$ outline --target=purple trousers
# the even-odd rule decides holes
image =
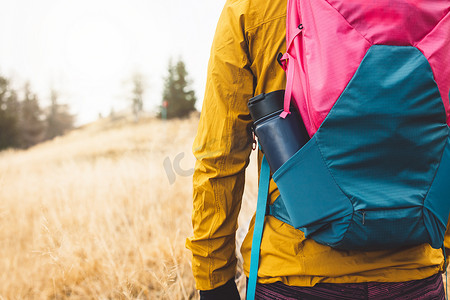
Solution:
[[[328,299],[332,300],[345,299],[377,299],[393,299],[397,300],[402,299],[410,299],[417,300],[432,299],[441,300],[445,299],[445,293],[443,281],[441,274],[437,274],[421,280],[393,283],[370,282],[366,283],[340,284],[321,283],[317,284],[313,287],[308,287],[288,286],[280,282],[269,284],[257,284],[256,289],[256,299],[262,300],[271,299],[283,300],[300,299]]]

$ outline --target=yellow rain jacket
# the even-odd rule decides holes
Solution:
[[[208,68],[208,79],[198,131],[193,147],[193,152],[197,159],[193,181],[194,188],[193,219],[194,235],[187,239],[187,248],[193,252],[192,266],[198,290],[209,290],[222,285],[236,275],[235,236],[245,180],[245,171],[252,148],[251,120],[247,106],[248,100],[255,95],[285,88],[285,74],[275,59],[279,52],[285,52],[286,0],[227,0],[217,27]],[[271,216],[267,216],[262,240],[258,281],[262,283],[281,281],[287,285],[312,286],[320,282],[332,283],[383,282],[395,282],[422,279],[442,271],[444,262],[442,250],[437,250],[426,244],[405,249],[367,252],[337,250],[317,243],[310,239],[305,239],[303,233]],[[244,260],[244,272],[248,276],[250,264],[250,253],[254,221],[252,220],[248,234],[243,243],[241,250]],[[272,181],[269,189],[271,202],[279,195],[275,185]],[[450,248],[449,235],[445,245]]]

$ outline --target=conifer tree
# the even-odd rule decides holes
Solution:
[[[31,90],[29,82],[25,84],[23,90],[19,93],[10,86],[10,82],[7,78],[0,76],[0,150],[11,148],[28,148],[38,143],[62,134],[73,128],[74,116],[70,114],[68,105],[59,104],[57,101],[58,96],[56,92],[52,90],[51,97],[51,106],[47,109],[45,115],[41,108],[37,97]]]
[[[168,75],[165,80],[165,85],[163,95],[163,109],[166,109],[166,115],[168,119],[173,118],[179,118],[188,116],[190,112],[195,111],[196,96],[194,91],[189,87],[190,83],[188,80],[188,73],[184,63],[181,59],[174,65],[169,61],[168,71]]]
[[[142,74],[136,72],[133,76],[132,80],[133,86],[132,95],[132,110],[135,121],[135,122],[139,122],[140,115],[143,110],[144,81]]]
[[[19,104],[17,94],[14,90],[10,89],[9,85],[9,81],[4,77],[0,76],[0,150],[5,149],[11,147],[17,147],[19,144],[19,131],[18,126],[19,108]]]
[[[58,103],[58,94],[55,90],[51,90],[50,101],[51,99],[51,104],[48,110],[46,120],[47,124],[46,139],[51,139],[55,137],[64,134],[68,130],[72,129],[74,121],[74,116],[70,114],[68,106]]]
[[[31,92],[29,83],[26,83],[23,90],[24,94],[23,100],[21,104],[20,123],[20,146],[24,148],[28,148],[44,140],[45,134],[46,125],[44,121],[44,116],[38,102],[37,96]]]

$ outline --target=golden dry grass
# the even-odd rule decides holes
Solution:
[[[190,266],[190,253],[184,246],[186,237],[191,235],[192,177],[178,174],[172,169],[171,176],[176,176],[174,182],[170,183],[163,162],[172,161],[180,153],[186,154],[180,163],[183,170],[191,169],[194,163],[191,147],[199,118],[195,117],[190,119],[165,122],[157,120],[147,120],[137,124],[126,122],[113,123],[102,121],[26,151],[3,151],[0,155],[0,299],[198,299]],[[241,212],[238,245],[245,234],[250,216],[254,210],[257,185],[257,169],[254,155],[247,171],[246,188]],[[245,279],[238,265],[238,286],[244,291]]]
[[[175,173],[176,179],[171,185],[163,164],[164,160],[172,161],[177,154],[186,153],[180,165],[184,169],[192,168],[194,160],[190,150],[196,130],[198,117],[167,122],[147,120],[138,124],[126,123],[117,125],[104,121],[73,132],[66,136],[37,146],[26,151],[3,151],[0,155],[0,299],[197,299],[190,267],[190,252],[184,248],[185,238],[191,234],[192,185],[190,176],[180,176]],[[250,170],[250,182],[246,189],[245,200],[254,199],[256,192],[256,169],[254,158]],[[246,201],[243,207],[241,230],[246,230],[248,219],[253,208],[252,201]],[[245,284],[241,274],[240,286]]]

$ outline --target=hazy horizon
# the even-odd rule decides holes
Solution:
[[[111,109],[120,110],[128,106],[127,98],[130,94],[130,80],[134,72],[141,72],[146,79],[145,110],[152,110],[160,104],[164,78],[170,58],[176,59],[181,58],[185,61],[200,108],[206,79],[206,70],[213,36],[218,18],[225,1],[196,0],[192,1],[170,0],[165,1],[123,0],[106,1],[70,0],[63,1],[51,0],[24,0],[6,1],[0,0],[2,7],[0,11],[0,37],[4,38],[0,45],[0,74],[12,80],[12,85],[16,88],[21,88],[26,81],[30,82],[32,90],[37,94],[43,105],[48,105],[51,87],[59,92],[61,102],[69,104],[73,113],[77,115],[77,125],[95,120],[99,113],[106,115]]]

